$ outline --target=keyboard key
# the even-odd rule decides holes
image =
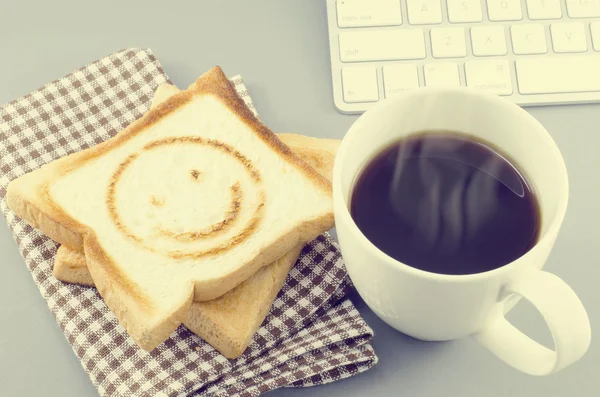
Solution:
[[[587,92],[600,91],[600,58],[600,54],[596,56],[564,56],[552,58],[524,58],[516,60],[516,74],[520,94],[536,94],[569,93]]]
[[[375,102],[379,100],[377,74],[375,67],[366,66],[364,67],[347,67],[342,69],[342,81],[344,101],[348,103],[365,102]]]
[[[584,25],[581,23],[555,23],[557,24],[552,24],[550,28],[554,51],[558,53],[564,53],[583,52],[587,51],[587,45]]]
[[[400,4],[400,0],[343,0],[336,2],[338,25],[340,28],[353,27],[385,26],[401,25],[402,21]]]
[[[590,26],[591,30],[592,39],[593,43],[593,47],[595,51],[600,51],[600,22],[592,22]]]
[[[522,19],[521,0],[487,0],[488,14],[490,21],[513,21]]]
[[[358,30],[343,32],[339,34],[340,61],[345,62],[372,61],[422,59],[426,56],[423,29],[387,29],[385,30]]]
[[[407,0],[408,20],[411,25],[431,24],[438,24],[442,22],[442,13],[440,0]]]
[[[419,79],[416,65],[408,64],[402,64],[398,65],[383,66],[383,76],[385,93],[385,97],[388,98],[414,89],[419,88]]]
[[[428,87],[456,87],[460,86],[460,81],[458,67],[456,63],[432,63],[424,66],[424,71],[425,85]]]
[[[480,0],[447,0],[448,14],[449,21],[453,23],[474,22],[478,22],[482,21],[482,13]]]
[[[519,24],[511,26],[511,32],[513,51],[517,55],[540,54],[547,53],[548,49],[547,48],[546,38],[544,26],[539,24]]]
[[[528,14],[530,19],[536,20],[555,19],[560,19],[562,16],[562,11],[561,7],[560,0],[527,0],[527,8]]]
[[[568,15],[572,18],[585,18],[600,17],[600,0],[567,0],[566,2]]]
[[[467,87],[476,88],[499,95],[511,95],[513,92],[509,62],[506,60],[477,60],[465,62],[465,74]]]
[[[501,26],[479,26],[473,27],[470,30],[473,53],[476,56],[486,56],[505,55],[507,51],[504,28]]]
[[[432,53],[435,58],[464,57],[467,55],[466,48],[464,29],[462,28],[432,28],[431,33]]]

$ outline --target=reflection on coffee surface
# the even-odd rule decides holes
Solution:
[[[374,245],[391,257],[410,266],[434,273],[458,275],[480,273],[506,265],[529,251],[538,241],[541,219],[539,206],[534,190],[522,173],[507,157],[486,143],[462,134],[433,131],[415,135],[396,142],[381,151],[367,163],[357,177],[350,201],[351,215],[360,230]]]

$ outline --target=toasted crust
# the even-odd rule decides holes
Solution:
[[[91,159],[109,152],[153,125],[190,101],[197,95],[213,95],[226,105],[283,158],[307,175],[318,188],[331,195],[331,183],[294,154],[269,130],[253,116],[235,92],[233,86],[218,66],[203,75],[187,90],[174,95],[125,129],[113,138],[94,147],[49,164],[11,183],[8,188],[7,201],[10,208],[18,215],[50,237],[72,249],[85,252],[90,273],[106,303],[140,347],[149,351],[169,336],[183,320],[193,300],[210,300],[222,295],[236,286],[269,262],[270,258],[280,258],[293,246],[300,242],[308,241],[333,226],[333,214],[329,213],[318,218],[309,220],[283,235],[273,244],[263,250],[238,269],[224,276],[209,280],[201,280],[190,286],[190,298],[184,299],[168,318],[162,318],[151,324],[144,322],[132,308],[139,308],[142,313],[150,313],[155,310],[150,300],[120,269],[104,250],[93,231],[68,215],[47,193],[52,183],[63,175],[85,164]]]

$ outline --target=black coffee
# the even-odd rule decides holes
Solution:
[[[459,134],[443,134],[432,132],[417,135],[397,142],[383,150],[370,161],[358,175],[351,199],[350,208],[351,214],[358,227],[375,246],[393,258],[412,267],[435,273],[458,275],[483,272],[503,266],[520,257],[533,247],[538,240],[541,218],[538,202],[531,186],[518,169],[501,154],[487,144]]]

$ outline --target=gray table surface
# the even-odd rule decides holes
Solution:
[[[93,4],[71,0],[49,2],[1,1],[0,6],[0,104],[16,98],[86,63],[125,47],[150,47],[173,81],[183,88],[212,65],[219,64],[230,74],[242,74],[263,120],[275,131],[300,133],[312,136],[341,138],[357,117],[337,114],[332,103],[325,3],[317,0],[209,1],[104,1]],[[590,397],[600,395],[600,347],[594,338],[587,354],[581,361],[557,374],[542,378],[526,376],[506,366],[469,339],[445,343],[427,343],[414,340],[395,331],[374,316],[356,296],[355,303],[376,334],[372,344],[379,355],[379,364],[364,374],[333,384],[305,390],[277,390],[271,396],[386,396],[391,395],[417,397],[453,396],[470,397],[507,396],[571,396]],[[0,224],[0,396],[96,396],[97,392],[80,365],[37,289],[4,222]],[[562,151],[570,173],[571,199],[564,226],[546,268],[560,276],[572,286],[586,306],[591,319],[593,331],[600,325],[600,231],[600,105],[529,108],[529,111],[549,129]],[[538,340],[551,342],[539,315],[524,302],[510,313],[510,319]]]

